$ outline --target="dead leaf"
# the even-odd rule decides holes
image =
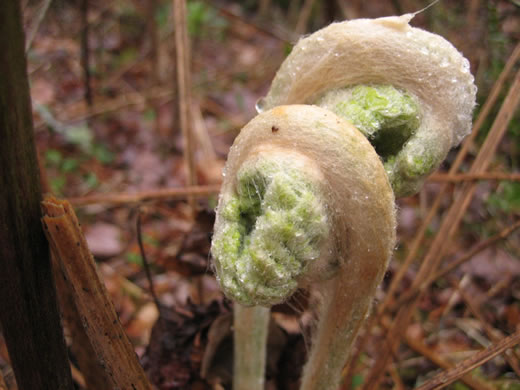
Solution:
[[[108,258],[116,256],[123,251],[123,246],[120,240],[121,232],[120,228],[111,224],[99,222],[86,229],[85,235],[90,249],[93,255],[98,258]]]

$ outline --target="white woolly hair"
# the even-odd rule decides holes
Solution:
[[[468,60],[449,42],[440,36],[409,25],[411,14],[398,17],[388,17],[376,19],[360,19],[332,24],[299,41],[278,71],[264,102],[265,109],[287,104],[313,104],[325,91],[354,85],[389,84],[411,93],[419,99],[425,115],[429,117],[425,124],[435,131],[442,133],[450,147],[455,146],[470,132],[476,92],[473,77],[470,72]]]

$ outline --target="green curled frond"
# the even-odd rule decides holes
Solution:
[[[433,172],[445,158],[450,148],[457,146],[471,130],[472,114],[475,103],[476,89],[468,60],[450,43],[441,37],[409,25],[412,15],[374,19],[361,19],[332,24],[300,40],[295,46],[276,74],[268,93],[258,104],[259,109],[264,111],[279,105],[298,104],[317,104],[351,120],[367,137],[382,158],[396,197],[412,195],[420,189],[427,176]],[[327,94],[334,96],[347,94],[345,101],[335,100],[334,104],[322,104],[328,99]],[[398,110],[397,117],[392,112],[393,108]],[[398,125],[401,118],[407,123]]]
[[[267,156],[258,158],[243,165],[237,173],[236,192],[227,197],[219,207],[220,229],[215,232],[212,249],[218,279],[223,290],[226,295],[244,305],[270,305],[285,300],[297,289],[298,277],[305,272],[308,264],[320,256],[321,243],[328,235],[327,215],[317,190],[317,186],[297,168],[291,167],[291,161],[282,161],[278,155],[275,161]]]
[[[438,167],[444,158],[444,154],[438,151],[436,136],[425,128],[421,129],[421,115],[419,106],[413,97],[405,91],[390,85],[359,85],[351,87],[338,89],[327,92],[322,98],[317,101],[317,105],[330,110],[349,121],[365,135],[383,161],[393,189],[397,196],[403,196],[415,193],[422,184],[425,177]]]
[[[360,85],[329,92],[316,104],[332,111],[350,122],[367,137],[380,156],[385,160],[398,153],[402,148],[405,142],[413,135],[420,125],[420,115],[418,105],[409,94],[390,85]]]

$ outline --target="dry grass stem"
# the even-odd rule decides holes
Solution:
[[[489,247],[506,238],[520,228],[520,221],[519,221],[501,231],[497,234],[477,244],[466,253],[456,259],[434,274],[419,286],[410,290],[399,298],[394,307],[398,307],[409,301],[420,292],[428,288],[433,282],[446,275],[464,263],[472,259],[477,254]]]
[[[492,327],[481,312],[479,303],[475,302],[471,296],[465,292],[463,288],[459,288],[458,291],[460,295],[465,302],[470,311],[480,322],[488,338],[493,342],[499,342],[502,336],[501,332],[499,330]],[[505,359],[518,377],[520,378],[520,364],[517,357],[512,352],[512,350],[506,350],[504,354]]]
[[[433,350],[421,341],[413,338],[405,334],[405,341],[408,346],[413,350],[426,358],[439,367],[443,369],[452,369],[453,365],[441,356],[433,351]],[[460,377],[460,380],[473,389],[480,390],[491,390],[494,388],[489,385],[483,382],[479,379],[473,376],[468,374]]]
[[[435,182],[455,182],[485,180],[520,181],[520,174],[516,173],[498,173],[491,172],[487,173],[467,174],[434,174],[428,178],[428,181]]]
[[[294,32],[299,35],[306,33],[309,20],[313,6],[316,0],[304,0],[304,2],[300,9],[300,13],[299,13]]]
[[[191,186],[195,185],[197,181],[193,147],[192,130],[191,101],[192,103],[191,89],[190,51],[186,13],[186,0],[173,0],[173,14],[175,29],[176,71],[177,101],[178,107],[179,123],[184,139],[184,156],[187,173],[187,184]],[[189,194],[188,199],[193,211],[195,209],[195,199]]]
[[[428,390],[439,389],[447,386],[460,378],[467,373],[476,368],[512,347],[520,343],[520,331],[517,331],[512,335],[501,340],[488,348],[476,353],[471,357],[458,364],[453,368],[437,375],[433,378],[416,389],[418,390]]]

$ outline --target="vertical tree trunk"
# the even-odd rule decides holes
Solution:
[[[20,5],[18,0],[0,1],[0,192],[0,319],[19,389],[24,390],[73,389],[66,348],[57,307],[55,287],[53,283],[48,245],[42,229],[40,206],[41,194],[36,153],[33,136],[32,116],[27,75]]]

